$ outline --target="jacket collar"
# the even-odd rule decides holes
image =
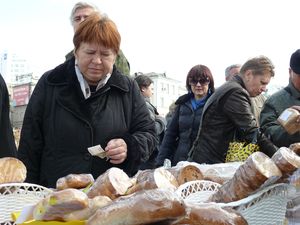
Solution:
[[[176,105],[180,105],[183,104],[188,101],[194,96],[192,92],[190,92],[188,93],[183,95],[178,98],[175,103]]]
[[[79,85],[76,74],[75,69],[75,59],[74,57],[69,60],[66,61],[62,64],[53,69],[53,70],[49,71],[49,75],[47,77],[47,81],[49,85],[57,86],[68,85],[77,83]],[[114,64],[113,71],[111,78],[108,80],[107,85],[113,87],[117,88],[125,92],[128,92],[129,90],[128,82],[126,82],[126,76],[121,74],[116,68]]]
[[[289,81],[288,87],[290,91],[292,96],[293,96],[297,99],[300,99],[300,92],[296,89],[291,81]]]
[[[89,112],[86,103],[90,99],[85,99],[81,90],[79,82],[76,75],[75,68],[75,61],[73,56],[73,58],[63,63],[47,73],[46,82],[51,86],[55,86],[54,91],[57,97],[57,103],[68,110],[72,113],[77,117],[84,121],[88,122],[90,120],[88,116]],[[123,92],[129,92],[129,85],[128,78],[120,73],[114,66],[113,72],[110,78],[103,88],[100,89],[91,99],[113,88],[118,89]]]
[[[241,78],[238,74],[237,76],[235,76],[230,80],[233,82],[237,82],[239,84],[246,90],[245,84],[244,83],[242,79],[242,76]]]

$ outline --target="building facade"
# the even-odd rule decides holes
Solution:
[[[153,73],[155,72],[148,73],[144,73],[138,72],[140,73],[135,73],[134,76],[136,76],[142,74],[150,77],[153,81],[153,95],[151,99],[150,100],[152,104],[156,107],[160,115],[164,116],[168,113],[170,105],[177,100],[178,97],[186,93],[187,92],[185,87],[183,83],[180,81],[170,78],[166,76],[166,73]]]
[[[32,77],[32,73],[29,62],[23,57],[20,56],[12,52],[6,51],[4,51],[0,53],[0,72],[5,80],[7,84],[19,84],[27,82],[30,77]]]

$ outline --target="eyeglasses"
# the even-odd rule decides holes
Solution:
[[[190,85],[195,86],[196,86],[199,82],[201,86],[204,86],[209,84],[210,82],[208,78],[204,79],[201,79],[197,80],[191,79],[189,83]]]

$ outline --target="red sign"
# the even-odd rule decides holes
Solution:
[[[27,105],[29,100],[30,94],[30,84],[23,84],[25,85],[14,86],[13,89],[13,105],[16,106]]]

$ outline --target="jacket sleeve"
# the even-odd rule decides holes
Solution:
[[[5,82],[0,73],[0,158],[3,157],[16,157],[17,152],[13,133],[11,125],[11,122],[9,118],[9,111],[10,109],[9,104],[9,100],[8,91]]]
[[[18,157],[25,165],[27,169],[27,173],[26,182],[39,184],[40,171],[41,159],[42,152],[44,145],[42,129],[43,123],[42,124],[44,109],[44,103],[45,89],[44,80],[45,79],[41,78],[35,88],[27,106],[23,122],[19,147],[18,152]]]
[[[131,118],[130,127],[129,133],[123,136],[128,148],[128,155],[125,161],[125,171],[129,174],[134,174],[137,170],[140,163],[147,161],[150,156],[157,145],[158,141],[156,133],[154,121],[150,117],[144,98],[141,96],[140,91],[136,83],[137,82],[133,82],[132,89],[132,109],[130,114]]]
[[[276,152],[277,148],[269,139],[260,132],[256,132],[259,129],[255,118],[251,110],[251,101],[249,96],[243,91],[237,91],[234,92],[230,95],[225,103],[224,108],[224,112],[230,119],[234,123],[236,128],[243,130],[243,139],[251,143],[256,136],[257,143],[260,147],[262,151],[269,156],[272,156]]]
[[[156,115],[156,109],[151,104],[146,101],[146,104],[149,111],[150,117],[154,122],[155,123],[156,133],[158,136],[164,132],[165,130],[166,122],[165,118],[162,118],[164,117],[158,115],[157,113]]]
[[[271,139],[273,143],[277,145],[278,147],[282,147],[283,146],[288,147],[290,142],[291,143],[296,142],[295,140],[297,140],[297,135],[299,139],[299,133],[297,133],[293,135],[289,135],[284,129],[277,121],[277,119],[280,115],[281,112],[278,112],[272,103],[272,99],[266,101],[262,111],[261,110],[260,121],[261,127],[267,137]]]
[[[164,162],[165,159],[170,159],[172,162],[172,157],[174,156],[177,146],[177,140],[179,136],[179,111],[180,107],[177,107],[171,120],[167,127],[162,143],[159,149],[159,153],[156,160],[156,166],[162,166]]]

